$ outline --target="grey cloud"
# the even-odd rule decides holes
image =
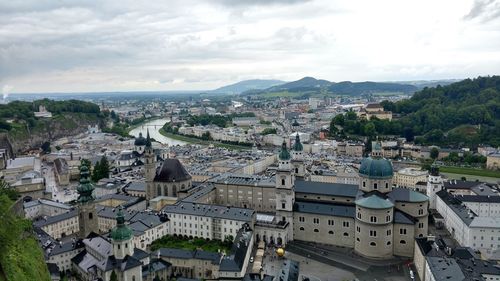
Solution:
[[[464,16],[464,20],[471,20],[478,19],[482,22],[486,22],[494,20],[500,17],[500,1],[496,0],[475,0],[471,9],[468,14]]]

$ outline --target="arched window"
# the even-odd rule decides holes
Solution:
[[[285,185],[285,179],[283,177],[281,181],[282,185]]]
[[[328,233],[332,235],[334,234],[334,232],[330,230]]]
[[[376,243],[374,242],[370,242],[370,246],[376,246]]]
[[[389,188],[388,183],[385,184],[385,185],[386,190],[387,189]]]
[[[163,195],[165,196],[169,196],[168,189],[169,188],[165,185],[163,188]]]
[[[93,218],[93,214],[91,211],[88,215],[89,219],[92,220]]]
[[[183,183],[181,186],[181,190],[184,190],[185,189],[185,185]]]
[[[298,168],[295,168],[295,173],[298,174]]]
[[[348,237],[350,235],[346,232],[344,232],[343,235],[344,236]]]
[[[173,185],[172,192],[173,192],[172,196],[175,197],[177,196],[177,189],[176,185]]]
[[[135,275],[132,276],[132,281],[136,281]]]
[[[360,242],[360,240],[358,236],[356,239],[357,242]]]
[[[320,231],[318,229],[314,229],[314,232],[318,233]]]
[[[161,188],[159,184],[157,187],[157,195],[160,196],[161,194]]]
[[[400,243],[401,244],[406,244],[406,241],[405,240],[401,240]]]
[[[304,231],[304,227],[300,227],[299,230]]]
[[[391,245],[391,241],[389,241],[388,240],[387,245]]]
[[[128,248],[128,243],[126,243],[125,246],[125,248]]]
[[[378,184],[376,183],[374,183],[374,188],[375,190],[378,189]]]

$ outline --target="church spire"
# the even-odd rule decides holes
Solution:
[[[92,194],[94,189],[93,185],[90,181],[89,176],[90,174],[89,169],[86,165],[82,165],[80,168],[80,183],[78,187],[77,186],[77,191],[79,195],[78,200],[79,203],[86,203],[92,201],[93,201],[94,198]]]
[[[293,150],[299,152],[297,151],[302,151],[303,149],[303,145],[301,143],[299,134],[298,132],[296,133],[295,142],[293,146]]]
[[[149,127],[147,130],[146,145],[146,147],[151,147],[151,140],[149,132]]]

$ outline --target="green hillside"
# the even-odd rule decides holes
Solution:
[[[6,133],[11,141],[16,152],[22,151],[27,149],[40,147],[43,142],[52,140],[56,138],[73,135],[86,130],[87,125],[104,124],[105,116],[96,104],[77,100],[59,101],[45,99],[31,102],[19,101],[14,101],[7,104],[0,104],[0,133]],[[54,116],[51,118],[39,118],[35,117],[34,112],[38,111],[40,105],[43,105]]]
[[[351,134],[367,136],[384,135],[400,135],[421,144],[428,144],[458,146],[465,145],[475,147],[481,144],[488,144],[494,146],[500,146],[500,75],[491,77],[479,77],[475,79],[468,79],[445,86],[439,86],[431,88],[426,88],[416,93],[409,99],[396,102],[382,101],[385,110],[392,111],[395,117],[392,121],[374,119],[370,120],[358,120],[353,112],[332,119],[331,134]],[[343,127],[339,132],[338,126]]]
[[[40,280],[41,281],[50,280],[50,276],[44,259],[42,251],[32,233],[32,226],[31,221],[17,217],[9,210],[13,203],[2,187],[0,191],[0,271],[0,280],[4,279],[11,281]]]

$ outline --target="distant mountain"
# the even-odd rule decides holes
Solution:
[[[353,82],[347,81],[335,83],[326,80],[316,79],[312,77],[304,77],[302,79],[267,88],[260,91],[252,91],[247,93],[251,94],[281,92],[283,91],[292,92],[317,92],[322,91],[334,94],[358,95],[362,94],[381,92],[395,92],[412,93],[418,90],[419,88],[413,85],[397,83],[383,82]]]
[[[217,89],[211,91],[211,93],[234,94],[238,94],[246,91],[253,90],[260,90],[269,88],[278,85],[286,83],[285,81],[276,80],[255,79],[251,80],[246,80],[242,81],[229,85],[221,87]]]
[[[312,77],[305,77],[301,79],[296,81],[285,83],[277,86],[271,87],[265,90],[267,92],[292,91],[295,91],[317,89],[327,87],[333,83],[331,82],[326,80],[316,79]]]

